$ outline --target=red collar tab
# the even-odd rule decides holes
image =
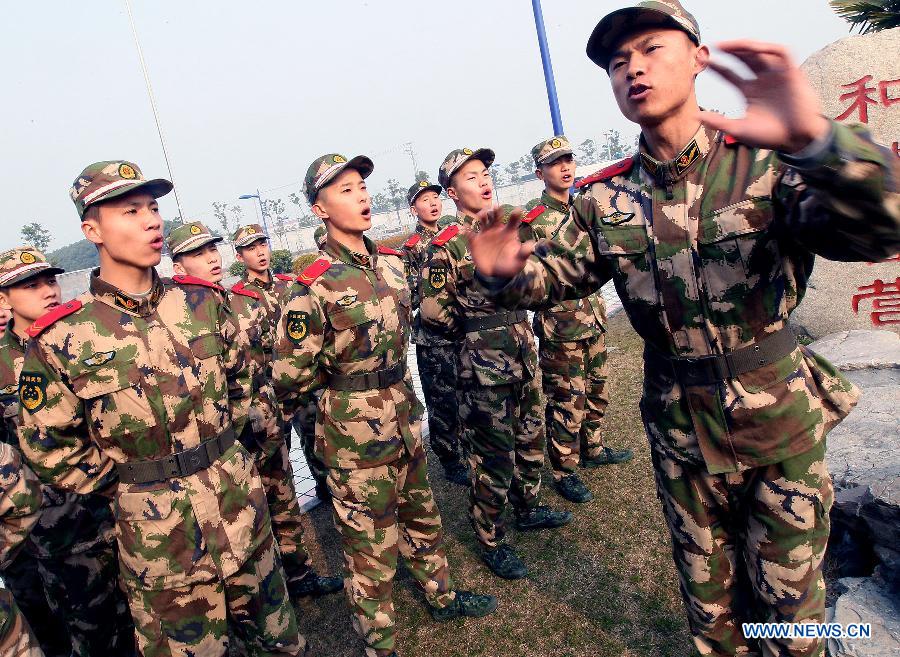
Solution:
[[[438,246],[442,246],[459,233],[459,226],[456,224],[451,224],[442,231],[432,240],[432,244]]]
[[[628,172],[632,169],[636,158],[633,156],[602,169],[594,174],[581,180],[576,184],[576,188],[581,189],[593,183],[603,181]]]
[[[312,284],[316,278],[329,269],[331,265],[330,261],[321,257],[305,268],[298,276],[297,281],[308,286]]]
[[[285,274],[277,273],[279,274],[275,274],[275,278],[276,278],[282,281],[288,282],[292,282],[296,279],[293,277]]]
[[[54,323],[60,319],[76,312],[83,307],[82,302],[76,299],[56,307],[35,321],[25,332],[32,338],[37,338],[40,334]]]
[[[262,297],[258,292],[245,288],[243,280],[234,285],[229,289],[232,293],[253,298],[258,300]]]
[[[406,248],[411,248],[417,244],[421,240],[421,235],[417,233],[413,233],[404,243],[403,246]]]
[[[729,146],[731,146],[739,143],[737,139],[729,134],[725,133],[723,139],[724,143]]]
[[[180,285],[192,284],[206,287],[220,291],[224,291],[224,288],[215,283],[200,278],[187,275],[175,275],[172,279],[174,282]]]
[[[536,206],[523,217],[522,223],[529,224],[536,218],[542,214],[546,210],[546,206],[541,205]]]
[[[385,246],[379,245],[376,251],[380,254],[387,255],[393,255],[402,257],[403,255],[401,252]]]

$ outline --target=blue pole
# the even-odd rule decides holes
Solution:
[[[532,0],[533,11],[546,86],[551,118],[555,136],[564,134],[555,83],[545,29],[540,0]]]

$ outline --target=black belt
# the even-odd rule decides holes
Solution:
[[[406,362],[400,362],[390,367],[370,373],[341,375],[342,374],[327,374],[326,383],[328,388],[340,391],[361,391],[386,388],[403,380],[406,372]]]
[[[722,355],[716,355],[692,358],[674,357],[664,354],[645,344],[644,356],[647,363],[664,364],[669,366],[678,380],[685,385],[708,385],[732,378],[778,361],[793,352],[798,344],[794,333],[786,327],[753,344]]]
[[[215,438],[205,441],[197,446],[171,455],[164,458],[154,460],[117,463],[116,467],[121,481],[127,484],[142,484],[189,476],[210,466],[234,444],[236,438],[232,427]]]
[[[492,329],[500,327],[513,325],[527,319],[527,311],[507,311],[481,317],[466,319],[464,322],[464,329],[465,333]]]

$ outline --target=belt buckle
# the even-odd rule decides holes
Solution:
[[[209,465],[207,453],[204,443],[195,447],[177,454],[177,459],[180,470],[180,476],[188,476]]]

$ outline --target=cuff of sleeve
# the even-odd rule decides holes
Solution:
[[[781,160],[790,166],[799,169],[814,169],[824,164],[829,153],[833,150],[835,143],[835,124],[832,122],[828,133],[813,141],[801,150],[791,154],[780,152],[778,154]]]

